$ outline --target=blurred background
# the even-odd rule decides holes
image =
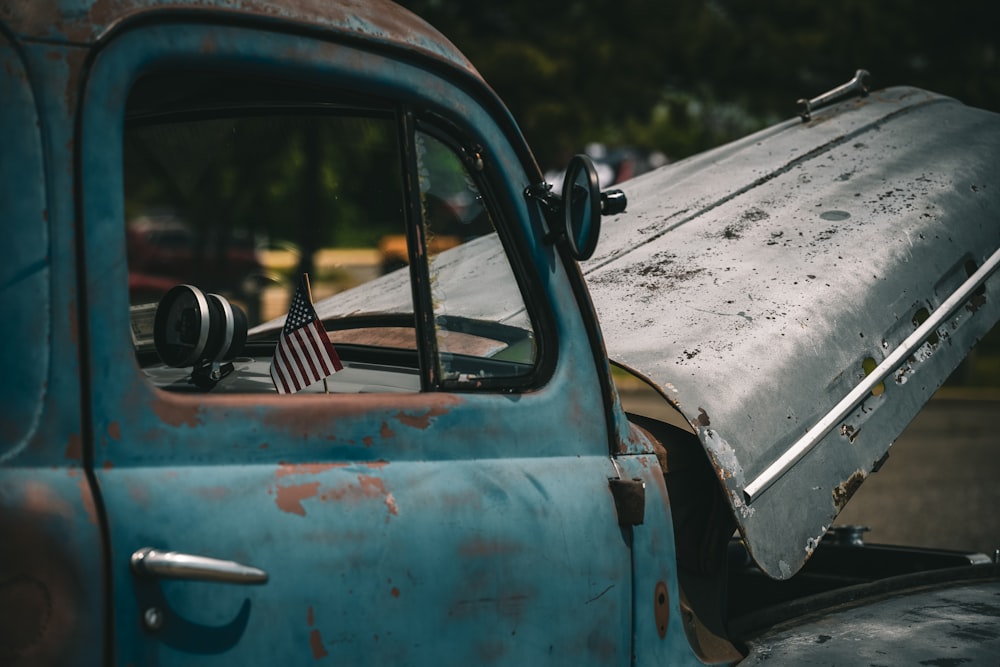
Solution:
[[[859,67],[871,71],[873,87],[911,85],[953,96],[970,105],[1000,111],[1000,4],[994,0],[955,0],[946,4],[909,0],[839,0],[769,0],[578,0],[556,3],[516,0],[499,3],[473,3],[460,0],[397,0],[443,32],[469,58],[512,110],[544,170],[562,167],[567,153],[577,152],[590,143],[662,153],[670,160],[679,159],[795,115],[797,98],[812,97],[848,80]]]

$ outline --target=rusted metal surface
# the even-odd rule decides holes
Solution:
[[[714,660],[698,660],[687,637],[681,592],[678,584],[676,560],[674,556],[674,529],[669,498],[663,473],[654,454],[641,454],[632,456],[623,456],[617,459],[618,474],[625,479],[637,478],[645,482],[647,498],[644,523],[626,529],[631,548],[634,593],[632,605],[633,623],[633,664],[642,665],[685,664],[699,665],[722,663]],[[670,560],[664,559],[664,553],[671,553]]]
[[[0,108],[0,134],[6,159],[0,161],[0,219],[33,221],[10,230],[5,241],[8,251],[2,255],[6,261],[0,262],[0,309],[5,315],[0,321],[0,335],[4,341],[3,364],[4,408],[0,417],[0,464],[15,459],[27,446],[42,417],[41,407],[51,358],[47,347],[31,343],[49,338],[51,323],[48,319],[50,272],[46,263],[49,235],[45,220],[47,216],[41,150],[42,142],[35,116],[35,99],[28,82],[28,75],[15,48],[0,34],[0,92],[4,100]]]
[[[1,161],[10,242],[0,252],[2,306],[26,317],[5,320],[8,378],[4,394],[15,426],[0,435],[0,533],[18,538],[0,543],[0,661],[133,664],[422,663],[448,658],[461,663],[697,664],[678,580],[672,509],[651,437],[623,419],[586,299],[544,236],[540,212],[522,197],[539,172],[508,115],[465,59],[433,30],[388,2],[146,1],[17,1],[0,5],[0,19],[18,47],[0,41],[0,130],[17,159]],[[441,115],[483,147],[492,193],[499,202],[537,307],[545,310],[551,369],[532,391],[297,396],[172,394],[152,387],[138,367],[129,334],[121,125],[130,84],[154,69],[196,65],[247,76],[251,72],[393,100]],[[951,222],[972,206],[996,211],[995,181],[972,181],[972,195],[955,185],[980,176],[983,156],[963,146],[961,162],[911,139],[930,124],[964,136],[975,113],[939,116],[892,129],[923,116],[896,112],[907,96],[929,108],[959,108],[915,91],[895,91],[848,104],[855,114],[817,112],[796,136],[787,125],[634,183],[652,197],[606,229],[611,240],[586,267],[599,302],[610,342],[631,339],[622,356],[676,402],[707,445],[757,559],[783,577],[810,548],[816,525],[849,497],[890,434],[976,334],[968,323],[997,319],[993,283],[884,384],[886,389],[828,438],[848,454],[824,454],[819,482],[809,465],[826,441],[750,506],[739,502],[748,477],[759,473],[824,406],[824,399],[857,383],[850,370],[882,355],[880,341],[901,341],[922,307],[933,312],[938,292],[951,288],[996,240],[991,226],[972,231]],[[132,555],[146,548],[197,557],[257,567],[253,586],[165,577],[129,566]],[[442,280],[486,275],[505,249],[489,237],[442,261]],[[804,266],[806,282],[837,274],[835,308],[810,308],[827,294],[818,285],[767,299],[767,280],[787,286]],[[610,478],[645,485],[644,510],[619,526]],[[907,292],[863,278],[859,267],[907,268]],[[884,224],[907,241],[905,260],[886,249],[884,227],[862,235],[858,229]],[[861,350],[834,340],[834,319],[874,344]],[[489,304],[505,322],[526,321],[498,292]],[[667,337],[642,333],[667,315],[679,324]],[[914,236],[935,231],[944,252],[925,251]],[[870,220],[842,200],[855,185]],[[378,304],[395,313],[401,304],[387,288]],[[621,317],[622,297],[632,298],[641,316]],[[826,162],[853,164],[826,182]],[[735,317],[726,319],[719,292],[734,300]],[[794,324],[821,330],[816,338],[793,332]],[[715,182],[702,181],[707,165],[718,171]],[[678,313],[687,303],[702,314]]]
[[[797,619],[751,641],[749,654],[744,664],[835,665],[844,664],[994,665],[1000,652],[1000,603],[1000,582],[995,579],[966,584],[917,589],[900,594],[875,597],[844,604]]]
[[[689,419],[709,453],[755,559],[771,576],[788,577],[800,567],[859,481],[882,458],[894,438],[1000,314],[1000,278],[992,277],[887,375],[878,396],[866,393],[820,439],[769,482],[774,485],[748,497],[744,491],[865,379],[868,363],[885,360],[1000,247],[1000,202],[995,155],[1000,151],[1000,118],[921,91],[900,88],[877,92],[815,113],[808,124],[790,121],[729,145],[640,177],[626,185],[630,209],[605,227],[594,258],[583,265],[612,358],[651,380]]]
[[[531,178],[504,128],[471,94],[424,66],[296,35],[193,24],[144,26],[115,35],[92,62],[81,124],[84,172],[80,175],[88,294],[88,353],[96,382],[88,407],[93,413],[94,466],[109,523],[109,576],[116,595],[110,617],[116,628],[133,628],[155,608],[158,630],[115,634],[116,658],[123,663],[273,664],[278,662],[425,663],[442,657],[471,664],[534,663],[540,655],[577,664],[627,663],[631,650],[632,586],[629,547],[618,524],[608,479],[616,474],[608,454],[607,427],[593,355],[563,269],[548,270],[534,286],[552,321],[559,362],[544,388],[514,395],[488,392],[312,395],[181,395],[156,390],[137,368],[129,339],[121,153],[121,119],[129,82],[152,63],[211,62],[246,72],[246,63],[271,63],[270,73],[329,87],[344,85],[466,119],[475,140],[490,148],[493,193],[510,204],[510,234],[521,236],[527,261],[552,268],[555,254],[530,229],[535,220],[520,194]],[[252,587],[136,577],[127,564],[132,553],[144,547],[234,561],[267,571],[268,583]],[[553,614],[562,612],[568,622],[552,623]]]
[[[21,38],[87,44],[95,43],[120,24],[137,19],[154,17],[158,20],[189,18],[193,15],[225,17],[228,21],[251,20],[264,21],[285,29],[296,27],[328,31],[333,34],[365,40],[369,44],[380,44],[409,51],[446,62],[478,77],[470,62],[441,34],[418,17],[387,0],[289,0],[279,1],[257,0],[59,0],[52,2],[38,2],[31,0],[10,0],[0,5],[0,20]]]
[[[78,665],[97,664],[102,659],[104,628],[103,552],[97,503],[85,467],[88,451],[83,428],[78,370],[79,336],[76,292],[54,287],[75,279],[76,268],[72,221],[72,175],[73,143],[71,107],[75,98],[66,94],[79,62],[77,50],[50,45],[36,48],[16,48],[0,33],[0,146],[0,214],[6,239],[0,249],[0,325],[2,379],[0,383],[0,557],[0,665],[53,664]],[[49,68],[53,76],[32,91],[28,73]]]
[[[611,511],[599,522],[581,522],[581,512],[604,514],[611,498],[582,499],[572,482],[597,460],[507,458],[486,464],[475,460],[387,461],[374,466],[343,458],[336,465],[312,464],[116,468],[100,475],[108,506],[120,509],[113,523],[118,534],[136,536],[189,553],[218,555],[267,571],[268,584],[251,587],[132,577],[126,562],[114,562],[115,586],[136,592],[116,599],[116,616],[121,624],[154,606],[163,612],[163,626],[151,637],[121,637],[120,656],[155,651],[161,662],[217,652],[227,660],[262,664],[277,659],[310,660],[318,654],[349,661],[359,656],[381,663],[430,661],[445,654],[480,664],[506,663],[539,655],[538,643],[580,663],[627,660],[631,613],[627,550]],[[582,551],[573,556],[560,546],[571,526],[603,546],[600,558]],[[573,623],[551,623],[552,606],[573,612]],[[288,625],[282,641],[275,641],[272,629]],[[586,586],[575,585],[582,566],[587,571]],[[605,457],[606,472],[590,481],[603,482],[612,469]],[[177,507],[189,507],[190,516],[181,521]],[[130,541],[116,537],[116,555]],[[434,428],[431,436],[442,438],[448,429]],[[228,538],[231,530],[243,536],[236,542]],[[140,505],[135,489],[144,489]]]
[[[0,605],[0,664],[16,666],[49,664],[84,665],[100,661],[103,593],[100,572],[100,550],[94,538],[93,517],[80,500],[87,488],[81,487],[79,470],[73,478],[66,470],[5,469],[0,497]]]

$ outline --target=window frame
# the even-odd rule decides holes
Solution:
[[[297,77],[275,78],[276,87],[259,96],[250,85],[256,82],[253,75],[220,66],[211,68],[206,75],[232,85],[234,92],[201,106],[184,103],[173,108],[142,109],[123,118],[122,128],[166,121],[172,122],[242,115],[264,115],[275,110],[289,114],[379,117],[392,123],[398,132],[397,145],[400,154],[403,225],[406,231],[417,362],[422,392],[452,392],[513,393],[532,390],[542,385],[553,369],[555,344],[554,334],[532,290],[529,264],[522,259],[524,252],[508,221],[512,205],[495,194],[490,172],[496,168],[489,159],[486,149],[456,124],[428,107],[405,100],[388,100],[340,85],[321,87]],[[520,375],[465,379],[445,379],[442,372],[442,356],[438,347],[425,232],[415,145],[417,132],[423,132],[446,144],[466,167],[466,172],[479,190],[515,279],[534,334],[535,357],[528,372]],[[144,72],[131,84],[127,97],[131,97],[142,82],[179,76],[185,68],[153,68]],[[304,99],[295,95],[311,88],[319,91],[316,97]],[[470,168],[474,158],[482,159],[481,169]],[[246,80],[246,88],[241,87],[240,79]]]
[[[441,354],[437,347],[432,297],[428,277],[427,290],[430,334],[434,339],[435,364],[437,379],[436,390],[454,392],[474,391],[478,392],[515,393],[538,388],[551,373],[550,363],[554,363],[554,331],[549,318],[542,316],[546,311],[537,304],[538,296],[530,288],[533,277],[522,259],[526,254],[518,248],[518,236],[512,232],[509,217],[514,214],[502,204],[503,198],[496,196],[490,172],[496,167],[489,158],[488,149],[473,139],[456,124],[429,110],[414,115],[415,125],[409,141],[415,141],[415,132],[419,131],[429,135],[450,148],[466,167],[466,173],[478,189],[509,264],[535,337],[535,358],[530,371],[522,375],[485,377],[466,380],[444,378],[441,372]],[[415,182],[416,203],[420,230],[425,226],[419,200],[419,182]],[[425,271],[429,271],[429,257],[425,244],[420,250],[424,255],[422,262]],[[414,149],[410,172],[417,177],[416,153]],[[482,160],[482,169],[468,167],[477,157]],[[415,258],[411,254],[411,266]]]

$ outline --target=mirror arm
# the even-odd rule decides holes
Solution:
[[[527,187],[524,194],[528,201],[537,201],[543,212],[548,230],[543,241],[548,244],[553,244],[565,235],[562,225],[558,224],[563,210],[563,201],[560,195],[552,191],[552,186],[544,181]]]

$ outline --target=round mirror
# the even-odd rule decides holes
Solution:
[[[165,364],[175,367],[193,366],[232,359],[241,351],[246,340],[247,322],[245,313],[217,294],[205,294],[198,288],[188,285],[179,285],[168,291],[158,304],[154,322],[154,342],[157,353]]]
[[[579,261],[587,259],[593,254],[599,239],[601,211],[599,181],[594,164],[587,155],[576,155],[570,161],[564,181],[562,194],[565,234],[569,249],[573,257]]]

